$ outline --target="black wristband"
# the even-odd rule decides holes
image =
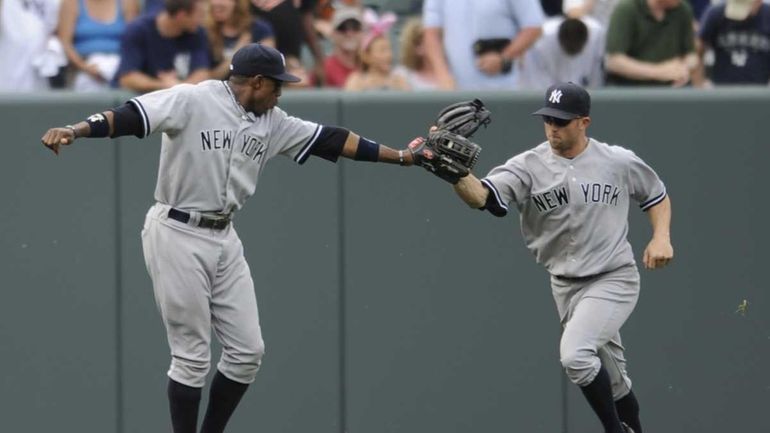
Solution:
[[[88,136],[94,138],[105,137],[109,137],[109,124],[105,116],[101,113],[97,113],[87,118],[86,122],[87,122],[90,128],[90,132]]]
[[[360,161],[366,161],[377,162],[379,158],[379,144],[363,137],[359,137],[359,141],[358,145],[354,159]]]

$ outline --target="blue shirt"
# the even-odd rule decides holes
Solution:
[[[176,70],[179,79],[185,79],[194,71],[200,69],[207,69],[211,64],[205,32],[201,26],[195,33],[186,33],[174,38],[163,37],[159,32],[155,23],[155,15],[145,15],[131,22],[127,27],[121,41],[121,62],[116,75],[117,79],[129,72],[138,71],[157,78],[159,72]]]
[[[492,39],[503,38],[511,40],[525,27],[540,27],[546,18],[538,1],[528,0],[425,0],[423,7],[423,23],[425,28],[442,28],[444,49],[450,68],[459,89],[513,89],[515,85],[514,72],[492,76],[488,76],[476,67],[476,57],[473,50],[474,41],[481,39]]]
[[[757,14],[742,21],[731,20],[725,17],[725,5],[712,6],[704,13],[701,24],[700,37],[704,42],[713,48],[715,56],[715,62],[712,70],[711,79],[715,84],[760,84],[767,85],[770,81],[770,5],[763,3]]]
[[[120,42],[121,36],[126,26],[121,3],[119,0],[117,2],[117,11],[115,17],[111,22],[107,23],[95,20],[89,16],[85,2],[85,0],[78,0],[79,8],[77,19],[75,25],[73,39],[73,44],[75,49],[81,56],[85,57],[94,53],[112,53],[117,54],[120,49]]]

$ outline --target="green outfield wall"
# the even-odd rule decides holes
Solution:
[[[261,370],[231,422],[230,432],[323,433],[554,433],[594,433],[601,429],[577,389],[564,379],[558,359],[559,326],[546,275],[523,246],[516,213],[502,219],[465,207],[446,184],[417,168],[345,161],[337,164],[314,158],[302,167],[284,158],[269,162],[257,191],[235,220],[254,277],[267,353]],[[165,392],[169,353],[143,260],[139,234],[146,211],[152,203],[161,137],[80,140],[56,157],[39,143],[47,126],[69,124],[126,99],[129,95],[118,92],[91,96],[55,93],[31,96],[0,94],[0,182],[4,196],[0,223],[0,432],[63,432],[138,433],[170,431]],[[591,137],[630,148],[654,167],[665,181],[672,200],[675,259],[668,269],[642,272],[642,294],[636,310],[622,331],[630,371],[646,431],[664,433],[770,432],[770,288],[763,276],[770,261],[768,185],[770,90],[722,89],[705,92],[643,89],[594,91]],[[424,133],[438,110],[449,102],[480,96],[493,112],[493,123],[474,138],[484,147],[476,171],[481,176],[494,166],[543,140],[542,123],[528,115],[542,104],[540,93],[312,93],[285,91],[280,105],[291,114],[321,123],[341,125],[393,147],[404,147],[411,138]],[[639,258],[651,232],[645,214],[632,208],[630,239]],[[745,299],[749,309],[736,311]]]

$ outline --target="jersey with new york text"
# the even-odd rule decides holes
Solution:
[[[277,106],[259,117],[245,111],[237,101],[227,82],[211,80],[194,85],[185,84],[139,96],[130,100],[142,117],[144,136],[158,132],[163,133],[158,178],[155,193],[157,201],[185,211],[228,214],[241,208],[247,198],[254,193],[258,179],[268,160],[278,155],[289,156],[302,165],[309,156],[322,127],[316,123],[289,116]]]
[[[514,202],[520,214],[521,230],[527,247],[552,275],[567,277],[584,277],[611,271],[634,262],[633,252],[627,239],[629,202],[634,199],[645,211],[664,200],[666,193],[665,186],[653,169],[630,150],[591,139],[585,150],[572,160],[555,155],[547,141],[510,159],[504,164],[492,169],[482,181],[490,190],[499,206],[506,210]]]

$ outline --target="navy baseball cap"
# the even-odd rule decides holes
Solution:
[[[545,106],[532,114],[535,115],[544,115],[567,120],[589,116],[591,103],[590,96],[586,90],[580,86],[571,82],[554,84],[548,88],[545,95]]]
[[[300,82],[300,78],[286,72],[285,68],[286,64],[284,56],[276,49],[256,43],[252,43],[241,48],[233,55],[230,66],[230,71],[231,75],[251,77],[258,75],[266,76],[280,81],[289,82]]]

